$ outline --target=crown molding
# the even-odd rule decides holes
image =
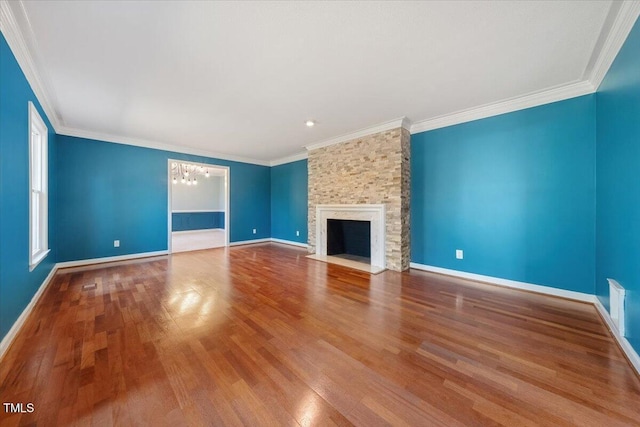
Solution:
[[[270,161],[269,164],[271,167],[276,166],[301,160],[307,159],[308,157],[308,152],[304,151],[306,152],[303,152],[284,157]]]
[[[118,136],[104,133],[76,129],[63,126],[55,133],[61,135],[82,138],[118,144],[135,146],[173,152],[184,154],[189,154],[222,160],[266,166],[271,166],[269,161],[255,159],[211,151],[208,150],[157,142],[143,139]]]
[[[592,84],[588,80],[574,83],[523,96],[500,101],[438,117],[417,122],[412,125],[410,130],[412,134],[436,129],[463,123],[529,108],[593,93],[595,90]]]
[[[595,60],[594,65],[589,74],[588,79],[597,91],[603,80],[634,25],[640,15],[640,1],[624,1],[621,4],[616,17],[599,52],[595,53],[597,59]]]
[[[555,102],[596,92],[640,14],[640,0],[622,2],[618,8],[611,11],[616,17],[605,23],[610,29],[603,28],[604,41],[595,44],[592,62],[585,71],[585,80],[518,97],[500,101],[417,122],[413,124],[405,117],[393,120],[306,146],[307,151],[313,150],[400,127],[409,130],[412,134],[467,122]],[[37,58],[38,50],[32,28],[22,1],[0,0],[0,28],[25,76],[53,127],[58,134],[105,141],[109,142],[204,156],[225,160],[268,166],[274,166],[306,158],[306,153],[300,153],[270,161],[259,160],[188,147],[74,129],[64,125],[64,120],[55,111],[56,97],[45,70],[39,64]]]
[[[32,28],[21,1],[17,2],[10,2],[6,0],[0,0],[0,29],[26,78],[56,133],[61,126],[63,122],[54,109],[55,93],[48,83],[48,77],[42,74],[42,67],[38,67],[38,62],[35,53],[35,39]]]
[[[339,136],[331,139],[305,146],[305,148],[309,151],[332,145],[367,136],[393,129],[399,128],[403,128],[410,131],[411,123],[405,116],[397,119],[386,122],[366,128],[361,129],[357,131]]]
[[[0,0],[0,29],[37,99],[54,129],[56,134],[122,144],[202,156],[224,160],[268,166],[271,162],[238,156],[218,153],[212,151],[150,141],[76,129],[65,126],[63,121],[54,108],[56,96],[52,86],[45,82],[49,81],[43,67],[38,67],[37,54],[38,50],[32,28],[25,10],[22,1],[12,2],[5,0]]]

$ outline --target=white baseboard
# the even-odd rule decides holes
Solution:
[[[207,209],[204,209],[200,210],[172,210],[171,213],[178,213],[182,214],[183,213],[225,213],[224,209],[215,210],[214,208],[213,210]]]
[[[61,262],[56,264],[56,268],[64,268],[82,266],[94,264],[99,264],[103,263],[123,261],[141,258],[145,258],[157,256],[168,255],[167,249],[162,251],[158,251],[141,253],[130,254],[118,256],[96,258],[92,259],[88,259],[73,261]]]
[[[271,238],[270,241],[276,243],[295,246],[307,249],[308,247],[307,243],[303,243],[292,241],[281,239],[275,238]]]
[[[540,293],[542,294],[551,295],[583,302],[594,303],[594,295],[539,285],[488,276],[448,269],[411,262],[410,267],[420,270],[442,274],[491,284],[501,286]]]
[[[237,246],[254,244],[261,243],[267,243],[271,242],[278,243],[295,246],[300,247],[307,248],[307,244],[286,240],[274,238],[261,238],[263,239],[246,240],[242,241],[230,242],[229,246]]]
[[[177,235],[192,234],[205,232],[214,231],[224,231],[224,228],[211,228],[207,229],[187,230],[176,231],[172,231],[171,234],[173,235]]]
[[[247,240],[241,241],[231,242],[230,241],[229,246],[236,246],[253,244],[260,243],[267,243],[271,241],[271,239],[269,238],[262,238],[260,239]]]
[[[638,354],[625,337],[620,334],[609,314],[602,303],[597,296],[594,299],[594,305],[602,318],[628,359],[635,370],[640,376],[640,357]]]
[[[640,375],[640,357],[625,337],[621,335],[615,326],[609,314],[597,296],[588,294],[521,282],[481,275],[415,263],[410,263],[410,267],[415,269],[447,275],[496,285],[518,289],[585,302],[593,304],[613,336],[626,356],[635,371]]]
[[[54,276],[58,268],[55,264],[34,295],[29,303],[22,312],[9,331],[5,336],[0,343],[0,361],[1,361],[27,319]]]
[[[19,317],[14,323],[9,331],[5,336],[0,343],[0,361],[1,361],[31,312],[51,281],[55,274],[59,269],[111,262],[124,261],[157,256],[166,255],[168,251],[151,252],[132,254],[119,256],[90,259],[57,263],[53,266],[51,270]]]

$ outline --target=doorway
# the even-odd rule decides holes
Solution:
[[[168,249],[169,253],[183,252],[229,246],[229,168],[215,165],[168,159]]]

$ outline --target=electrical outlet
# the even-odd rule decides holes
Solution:
[[[464,256],[463,251],[464,250],[459,250],[456,250],[456,259],[463,259]]]
[[[255,233],[256,235],[257,231],[254,227],[253,232],[254,235]]]
[[[120,247],[120,240],[114,240],[114,247]]]
[[[300,232],[298,231],[296,231],[296,236],[300,236]]]

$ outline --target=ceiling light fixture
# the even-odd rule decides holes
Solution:
[[[179,179],[182,184],[189,186],[198,184],[197,176],[200,175],[209,178],[211,174],[208,169],[194,164],[184,163],[175,163],[175,162],[171,164],[170,180],[176,185]]]
[[[307,127],[313,127],[315,125],[315,121],[311,120],[307,120],[305,123]]]

